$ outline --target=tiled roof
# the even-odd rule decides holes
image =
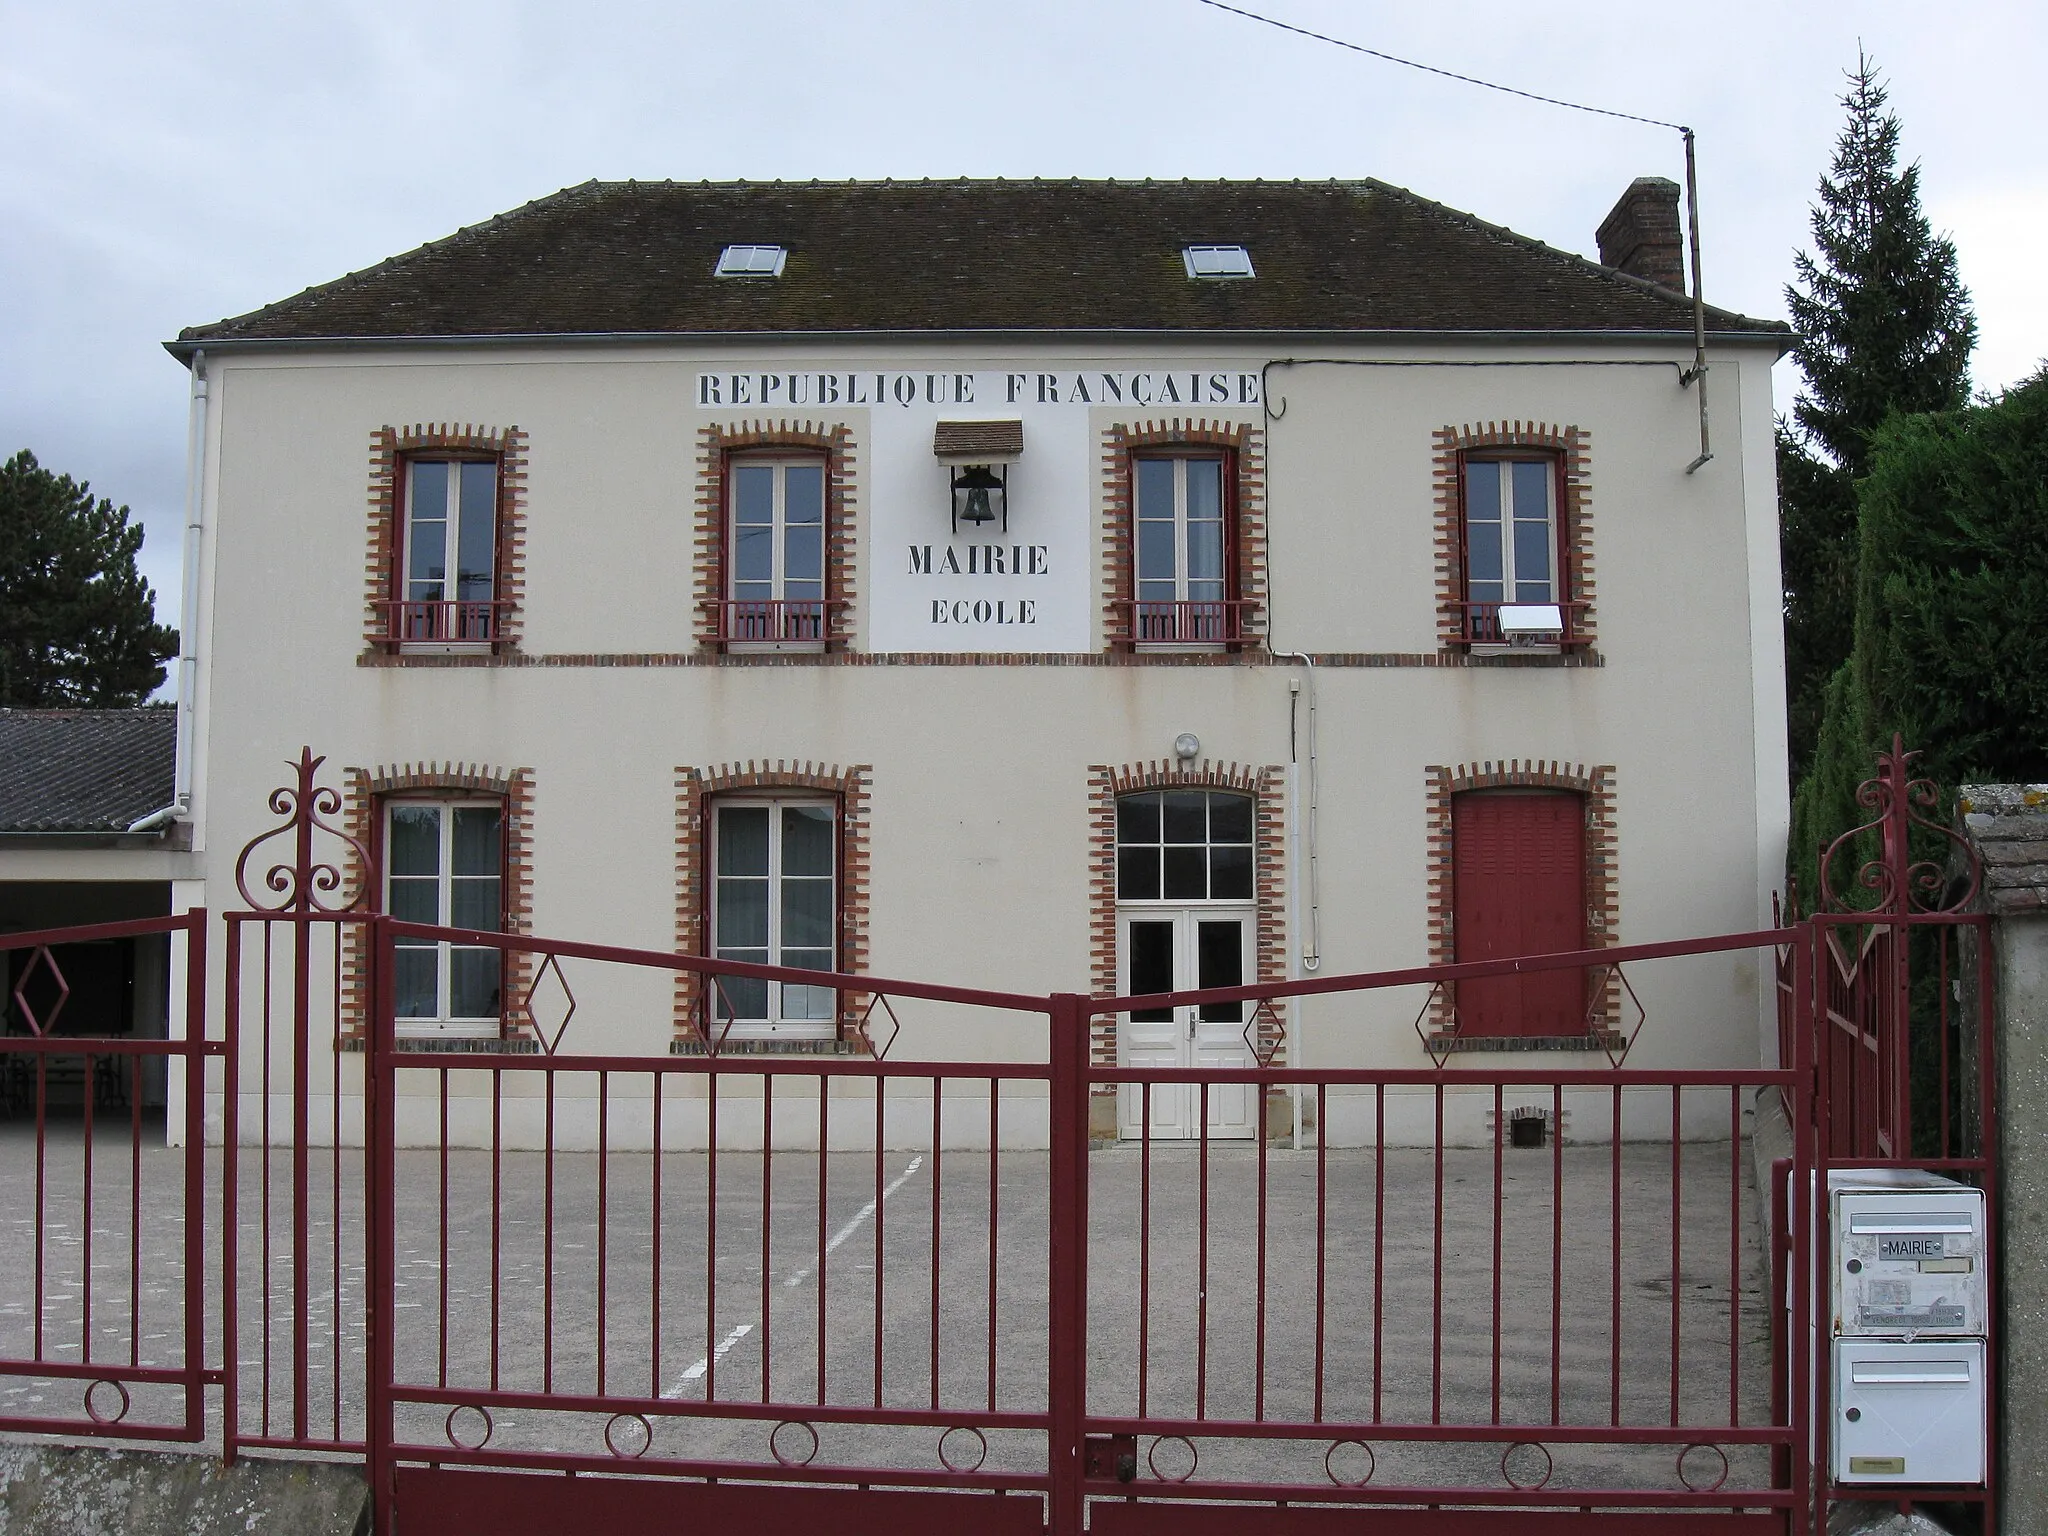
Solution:
[[[135,821],[170,803],[174,792],[176,713],[171,707],[97,710],[0,710],[0,833],[45,832],[123,832]]]
[[[1023,424],[1021,420],[967,421],[941,421],[936,423],[934,435],[934,454],[941,458],[968,458],[976,455],[1015,458],[1021,455],[1023,446]]]
[[[1685,297],[1379,182],[1145,182],[964,180],[952,182],[724,183],[588,182],[246,315],[183,331],[173,351],[215,341],[496,336],[1007,331],[1316,332],[1691,332],[1692,307]],[[1259,276],[1231,283],[1189,279],[1181,252],[1190,244],[1244,244]],[[720,249],[731,243],[782,244],[789,252],[781,277],[714,278]],[[1716,332],[1785,333],[1783,324],[1709,310]]]

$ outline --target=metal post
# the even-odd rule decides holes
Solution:
[[[2001,1531],[2000,1508],[2003,1389],[2001,1364],[2005,1353],[2001,1309],[1996,1300],[2002,1293],[2002,1233],[2005,1227],[2002,1200],[1996,1056],[1995,994],[1996,974],[1990,918],[1980,916],[1969,920],[1975,931],[1976,1007],[1966,1026],[1975,1032],[1975,1088],[1978,1098],[1979,1143],[1970,1152],[1981,1161],[1980,1183],[1987,1213],[1985,1280],[1987,1298],[1993,1299],[1986,1316],[1987,1402],[1989,1432],[1985,1448],[1986,1497],[1981,1527],[1987,1534]],[[1961,1148],[1943,1147],[1944,1155],[1953,1155]]]
[[[368,1187],[365,1202],[365,1441],[366,1473],[371,1495],[373,1532],[386,1536],[393,1530],[393,1494],[389,1450],[392,1434],[389,1388],[393,1373],[395,1186],[387,1079],[394,1059],[388,1013],[393,946],[386,917],[370,918],[367,1022],[364,1079],[364,1153]]]
[[[1815,1047],[1823,1022],[1815,1002],[1826,932],[1820,922],[1810,919],[1794,948],[1797,1025],[1794,1032],[1793,1103],[1789,1106],[1794,1138],[1793,1177],[1790,1198],[1789,1294],[1785,1320],[1789,1336],[1792,1449],[1793,1536],[1824,1528],[1826,1479],[1820,1462],[1826,1447],[1819,1419],[1821,1396],[1813,1379],[1823,1300],[1814,1294],[1815,1259],[1824,1229],[1825,1186],[1820,1167],[1829,1126],[1825,1083],[1816,1076]]]
[[[1685,469],[1689,476],[1712,459],[1705,380],[1707,369],[1704,304],[1702,281],[1694,133],[1689,127],[1682,130],[1685,160],[1686,192],[1696,347],[1694,366],[1682,378],[1696,387],[1699,413],[1700,453]]]
[[[222,1276],[223,1464],[234,1464],[239,1436],[239,1295],[238,1290],[240,973],[242,927],[230,917],[227,922],[224,986],[222,1185]],[[194,1028],[188,1004],[187,1037]],[[199,1087],[203,1091],[204,1073],[201,1067]],[[188,1076],[188,1101],[193,1097]]]
[[[186,952],[184,1053],[185,1111],[184,1267],[187,1282],[185,1362],[193,1385],[186,1393],[186,1435],[197,1440],[203,1433],[203,1388],[199,1386],[204,1364],[204,1097],[207,1055],[205,994],[207,909],[199,906],[185,913]],[[232,1440],[225,1431],[233,1416],[224,1411],[224,1460],[232,1458]],[[139,1330],[133,1309],[140,1309],[140,1294],[131,1292],[131,1336]],[[224,1354],[223,1365],[231,1368],[233,1356]],[[223,1148],[223,1166],[232,1166]],[[85,1090],[90,1104],[91,1083]]]
[[[1089,1149],[1088,998],[1060,993],[1050,999],[1050,1099],[1048,1460],[1051,1487],[1048,1530],[1055,1536],[1081,1536],[1083,1526],[1082,1439],[1086,1384],[1086,1257]]]

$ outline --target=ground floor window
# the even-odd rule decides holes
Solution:
[[[712,952],[717,959],[827,972],[837,969],[837,818],[835,801],[817,798],[773,799],[731,798],[718,800],[713,812]],[[837,996],[832,987],[724,976],[710,987],[714,1030],[736,1036],[829,1037],[836,1031]]]
[[[396,799],[386,802],[384,831],[385,911],[403,921],[492,932],[503,930],[504,808],[501,800],[468,801]],[[410,1033],[493,1034],[499,1031],[502,1015],[502,952],[488,947],[412,938],[394,940],[394,1008],[399,1031]]]
[[[1586,797],[1573,791],[1533,788],[1467,790],[1452,797],[1454,959],[1461,963],[1587,949]],[[1557,970],[1456,983],[1457,1034],[1473,1037],[1579,1036],[1588,1033],[1586,977],[1578,970]]]

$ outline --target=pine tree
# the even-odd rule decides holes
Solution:
[[[178,633],[154,622],[153,591],[135,568],[144,530],[129,520],[129,509],[93,498],[88,485],[44,469],[25,449],[0,466],[0,708],[122,707],[139,704],[165,681],[164,661],[178,652]]]
[[[1796,281],[1785,292],[1798,339],[1793,352],[1807,383],[1778,434],[1790,740],[1796,773],[1812,757],[1830,678],[1848,657],[1852,637],[1857,549],[1855,481],[1867,473],[1872,436],[1890,414],[1953,410],[1966,404],[1975,325],[1967,291],[1959,280],[1953,242],[1934,235],[1920,204],[1918,163],[1898,169],[1900,126],[1874,63],[1861,54],[1842,104],[1849,115],[1810,218],[1815,252],[1796,256]]]

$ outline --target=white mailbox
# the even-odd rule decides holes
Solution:
[[[1987,1310],[1984,1264],[1985,1211],[1982,1191],[1920,1170],[1832,1170],[1830,1174],[1833,1330],[1837,1335],[1909,1338],[1985,1335]]]
[[[1834,1343],[1832,1468],[1839,1483],[1913,1485],[1982,1484],[1985,1474],[1987,1429],[1984,1340],[1978,1339],[1929,1340],[1910,1343],[1839,1337]]]

